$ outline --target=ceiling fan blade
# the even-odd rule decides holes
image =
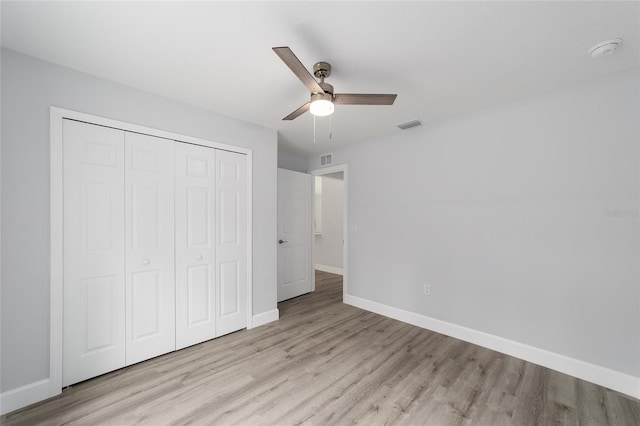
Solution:
[[[310,109],[310,102],[308,102],[303,105],[290,114],[284,118],[282,119],[285,120],[292,120],[296,118],[304,113]]]
[[[296,56],[289,47],[274,47],[273,50],[293,72],[312,93],[324,93],[323,89],[319,85],[318,83]]]
[[[336,94],[334,100],[335,104],[348,105],[392,105],[397,97],[397,94]]]

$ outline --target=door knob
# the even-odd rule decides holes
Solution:
[[[278,242],[280,244],[282,244],[288,242],[288,241],[280,239]]]
[[[204,257],[200,254],[196,256],[196,260],[202,260],[203,258]]]
[[[142,262],[143,265],[146,266],[150,264],[150,260],[148,259],[144,259]]]

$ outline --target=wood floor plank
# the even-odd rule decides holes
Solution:
[[[315,292],[279,303],[280,320],[255,329],[237,332],[104,375],[68,388],[61,395],[0,417],[0,423],[8,425],[237,425],[396,425],[640,425],[640,401],[590,383],[490,350],[343,304],[341,276],[317,271]]]

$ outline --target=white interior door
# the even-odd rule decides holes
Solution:
[[[125,138],[125,185],[126,239],[126,365],[131,364],[169,352],[175,349],[174,202],[174,141],[140,134],[127,132]]]
[[[64,175],[64,236],[63,297],[64,303],[63,326],[63,387],[123,367],[125,363],[125,285],[124,165],[124,145],[125,135],[124,131],[67,120],[63,124]]]
[[[183,143],[175,143],[176,221],[176,347],[179,349],[211,339],[215,337],[215,210],[215,149]]]
[[[312,291],[312,275],[311,236],[312,232],[311,221],[311,198],[312,184],[311,175],[278,168],[278,236],[279,240],[278,259],[278,287],[277,294],[278,302],[304,294]]]
[[[217,276],[216,291],[216,335],[219,336],[247,327],[247,243],[247,161],[245,155],[226,151],[218,150],[216,156],[216,272]]]

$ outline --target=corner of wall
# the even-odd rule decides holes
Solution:
[[[277,308],[272,310],[264,312],[259,314],[253,315],[252,320],[252,324],[250,328],[254,328],[279,320],[279,311]]]

